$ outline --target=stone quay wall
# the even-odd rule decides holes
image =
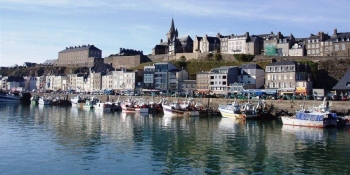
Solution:
[[[265,103],[268,109],[272,106],[276,109],[275,113],[282,110],[292,113],[296,110],[301,109],[300,105],[304,104],[304,109],[310,109],[314,106],[319,106],[323,101],[303,100],[265,100]],[[232,103],[234,99],[216,98],[195,98],[194,100],[197,102],[202,102],[203,105],[212,107],[216,110],[220,104]],[[329,105],[332,111],[340,113],[348,114],[350,111],[350,101],[329,101]],[[143,98],[150,101],[159,102],[164,99],[169,99],[167,100],[174,101],[176,100],[183,101],[187,99],[183,97],[175,98],[177,97],[160,97],[140,96],[132,96],[132,98]],[[119,97],[120,101],[126,100],[130,96],[104,95],[94,95],[99,98],[101,102],[106,102],[108,98],[110,102],[111,101],[117,101]],[[39,94],[33,93],[30,95],[35,95],[44,96],[42,95],[51,96],[59,96],[63,99],[70,99],[75,96],[78,96],[75,94]],[[79,94],[79,96],[88,98],[93,96],[89,95]],[[236,102],[241,103],[239,102],[244,102],[247,100],[237,100]],[[253,99],[252,102],[257,101]]]

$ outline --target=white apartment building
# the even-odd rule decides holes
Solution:
[[[37,83],[38,81],[37,77],[26,76],[25,78],[24,76],[24,89],[27,90],[32,91],[34,88],[34,90],[38,89]]]
[[[210,74],[209,85],[210,93],[215,94],[221,94],[226,95],[228,92],[228,86],[229,84],[237,82],[238,78],[238,72],[239,68],[236,66],[222,66],[222,67],[211,69]]]
[[[248,31],[245,35],[239,35],[235,36],[233,35],[227,40],[228,42],[228,48],[227,52],[223,52],[225,53],[230,54],[245,54],[247,53],[247,49],[246,48],[247,42],[249,35]]]
[[[134,92],[135,91],[136,83],[136,72],[130,71],[123,70],[119,71],[111,71],[102,77],[102,89],[111,89],[119,91],[124,90],[122,91],[126,90]]]
[[[241,65],[239,68],[238,83],[244,84],[244,88],[247,89],[258,89],[263,87],[264,85],[265,77],[265,73],[264,71],[259,65],[255,64],[244,64],[246,65]]]

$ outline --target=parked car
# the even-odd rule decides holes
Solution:
[[[348,99],[348,97],[346,96],[341,96],[341,100],[343,101],[347,101]]]
[[[325,98],[322,96],[315,96],[315,99],[318,100],[323,100]]]

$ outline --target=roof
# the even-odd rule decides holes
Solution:
[[[242,65],[238,68],[245,69],[263,69],[257,64],[245,64],[243,65]]]
[[[91,45],[87,44],[89,45],[76,46],[72,47],[74,46],[66,47],[67,48],[63,50],[58,53],[71,52],[75,51],[90,50],[95,50],[102,51],[93,45]]]
[[[298,64],[294,61],[280,61],[276,62],[273,62],[266,66],[272,66],[287,65],[294,65]]]
[[[53,60],[47,60],[42,64],[45,65],[53,65],[55,61],[55,59]]]
[[[192,41],[193,42],[192,38],[188,35],[184,36],[178,37],[179,41],[182,42],[191,42]]]
[[[333,90],[350,90],[350,70],[349,68],[345,74],[333,88]]]
[[[220,43],[220,39],[217,37],[212,37],[206,36],[207,39],[209,43],[218,43],[219,44]],[[203,38],[204,40],[204,37]]]

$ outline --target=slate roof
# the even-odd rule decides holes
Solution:
[[[277,62],[273,62],[266,66],[273,66],[288,65],[296,65],[298,64],[294,61],[277,61],[279,62],[275,61]]]
[[[345,74],[333,88],[333,90],[350,90],[350,70],[349,68]]]
[[[192,38],[188,35],[184,36],[178,37],[179,41],[182,42],[191,42],[192,41],[193,42]]]
[[[42,64],[45,65],[53,65],[55,61],[55,59],[53,60],[47,60]]]
[[[238,68],[245,69],[262,69],[261,66],[260,66],[257,64],[246,64],[242,65]]]
[[[209,43],[215,43],[220,44],[220,39],[217,37],[210,37],[208,36],[206,37]]]
[[[110,71],[116,70],[110,65],[105,63],[97,63],[97,64],[92,67],[91,66],[91,71],[97,72],[104,73],[108,70],[107,69]]]
[[[93,45],[91,45],[87,44],[89,45],[76,46],[72,47],[74,46],[66,47],[67,48],[63,50],[58,53],[71,52],[76,51],[89,50],[93,50],[102,51]]]

